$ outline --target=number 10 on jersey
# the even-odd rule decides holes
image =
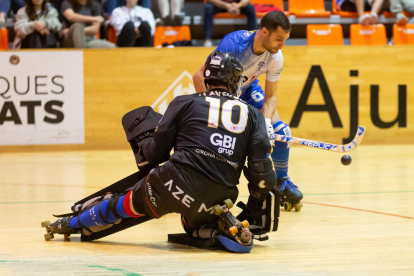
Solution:
[[[224,127],[229,131],[233,133],[240,133],[244,132],[247,124],[248,116],[248,106],[245,104],[237,100],[226,100],[221,107],[221,100],[218,98],[206,97],[205,100],[210,103],[209,109],[208,122],[208,127],[214,128],[218,128],[220,113],[221,111],[221,121]],[[239,112],[239,121],[236,123],[232,122],[233,107],[238,106],[241,108],[236,112]]]

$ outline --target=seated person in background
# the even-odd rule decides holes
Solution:
[[[0,29],[5,23],[6,17],[10,9],[12,10],[14,14],[16,14],[20,8],[24,7],[26,4],[25,0],[0,0]]]
[[[105,10],[105,11],[109,16],[108,20],[109,19],[110,20],[114,9],[118,7],[121,7],[126,5],[126,1],[124,0],[106,0],[104,4]],[[138,5],[151,10],[151,0],[139,0],[138,3]]]
[[[179,15],[183,6],[183,0],[158,0],[158,8],[160,12],[162,19],[161,21],[162,25],[167,26],[180,26],[182,25],[182,21]],[[170,5],[171,7],[171,12],[170,9]],[[171,6],[170,4],[169,2],[171,2]]]
[[[353,12],[357,11],[359,18],[359,24],[364,25],[371,25],[376,24],[378,19],[378,15],[380,12],[389,8],[389,0],[336,0],[337,9],[341,11],[346,11]],[[369,11],[371,14],[364,14],[364,11]]]
[[[208,3],[205,4],[204,11],[204,22],[205,40],[204,47],[211,47],[213,46],[211,41],[213,28],[213,18],[215,14],[222,12],[227,12],[234,15],[243,14],[247,16],[247,30],[257,30],[257,25],[256,12],[254,6],[250,4],[250,0],[242,0],[238,1],[234,0],[208,0]]]
[[[50,5],[47,5],[45,0],[28,0],[27,5],[19,10],[17,14],[17,21],[15,24],[14,29],[16,33],[15,41],[13,44],[14,48],[45,48],[56,47],[56,38],[57,32],[61,30],[62,26],[58,19],[58,11]]]
[[[390,9],[396,18],[396,24],[401,25],[403,25],[407,23],[414,23],[414,16],[412,16],[410,20],[401,12],[406,12],[412,14],[410,15],[414,15],[414,0],[390,0],[391,2]]]
[[[105,40],[97,39],[96,35],[99,32],[101,23],[103,23],[104,19],[101,15],[101,7],[98,2],[91,0],[65,0],[62,4],[62,11],[65,29],[62,31],[63,35],[62,48],[112,48],[116,45]]]
[[[117,37],[117,45],[120,47],[131,47],[135,46],[140,47],[147,47],[152,46],[153,39],[152,37],[155,32],[155,22],[153,14],[151,10],[143,7],[137,6],[137,0],[126,0],[126,6],[120,7],[113,10],[111,18],[111,24],[115,29]]]

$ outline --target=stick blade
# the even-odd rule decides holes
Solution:
[[[339,152],[348,152],[354,150],[362,141],[365,134],[365,127],[363,126],[358,126],[358,129],[356,135],[353,140],[349,143],[345,145],[341,146]]]

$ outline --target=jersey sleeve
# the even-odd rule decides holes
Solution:
[[[168,157],[172,148],[174,147],[175,142],[178,132],[178,124],[180,120],[180,110],[182,110],[180,102],[178,98],[175,98],[169,105],[164,115],[158,124],[157,128],[154,134],[149,143],[142,148],[142,152],[147,161],[152,164],[158,164],[165,161],[165,157]]]
[[[266,76],[266,80],[273,82],[278,81],[282,72],[283,68],[283,56],[281,50],[280,51],[279,49],[280,53],[273,55],[273,56],[269,65],[268,72],[267,70]]]
[[[266,126],[263,114],[260,112],[256,112],[256,122],[254,126],[254,130],[250,139],[248,147],[247,156],[250,159],[267,159],[271,151],[271,146],[266,129]]]
[[[223,38],[218,46],[214,51],[214,52],[218,51],[226,53],[229,52],[236,54],[236,53],[238,49],[236,41],[234,37],[234,33],[230,33]]]

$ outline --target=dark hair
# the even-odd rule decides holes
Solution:
[[[291,25],[288,18],[286,16],[282,11],[272,11],[268,13],[261,19],[260,25],[260,29],[264,27],[271,32],[277,30],[278,26],[279,26],[284,30],[289,33],[291,29]]]
[[[35,10],[34,5],[32,0],[27,0],[26,11],[27,14],[31,22],[36,20],[43,15],[47,15],[48,14],[48,10],[46,0],[43,1],[41,7],[41,12],[37,15]]]

